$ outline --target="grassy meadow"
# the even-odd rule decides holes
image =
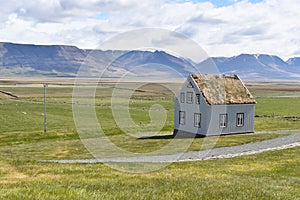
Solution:
[[[73,121],[72,104],[72,87],[67,85],[51,86],[47,89],[47,133],[43,133],[43,87],[30,85],[16,87],[12,85],[0,83],[0,90],[10,92],[19,98],[13,98],[0,93],[0,199],[299,199],[300,178],[299,165],[300,159],[299,152],[300,148],[266,152],[261,154],[225,159],[205,161],[174,163],[165,168],[155,172],[140,174],[132,174],[114,170],[103,164],[70,164],[42,163],[37,160],[54,159],[70,159],[93,158],[80,140]],[[135,152],[150,152],[161,148],[172,140],[173,118],[173,94],[164,88],[151,84],[137,90],[132,97],[130,103],[130,113],[137,126],[134,130],[144,132],[150,131],[154,128],[146,125],[150,123],[149,108],[155,104],[161,104],[167,112],[166,122],[159,136],[146,139],[140,139],[126,135],[115,123],[111,109],[111,94],[113,89],[111,84],[103,84],[97,88],[95,102],[96,114],[104,132],[114,144],[128,151]],[[299,85],[266,85],[262,84],[249,86],[257,101],[255,123],[255,132],[266,132],[262,134],[247,134],[205,138],[195,138],[187,150],[197,150],[204,149],[203,143],[216,142],[215,147],[232,146],[278,137],[300,131],[300,92]],[[121,89],[128,90],[126,83]],[[175,84],[170,86],[175,88],[179,86]]]

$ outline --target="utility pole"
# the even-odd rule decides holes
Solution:
[[[47,121],[46,106],[46,89],[48,86],[49,85],[44,83],[43,85],[44,87],[44,133],[48,132],[47,131]]]

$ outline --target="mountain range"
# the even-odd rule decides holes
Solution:
[[[241,54],[237,56],[229,57],[212,57],[200,63],[193,63],[187,58],[177,57],[163,51],[146,51],[136,50],[132,51],[114,50],[98,50],[80,49],[75,46],[57,45],[40,45],[22,44],[6,43],[2,42],[0,45],[0,77],[9,76],[37,76],[60,77],[75,77],[79,69],[87,76],[96,76],[117,77],[127,74],[164,74],[168,77],[174,77],[178,74],[185,76],[196,71],[202,73],[210,72],[209,66],[216,65],[220,73],[225,74],[237,74],[242,78],[248,80],[300,80],[300,57],[291,58],[285,61],[278,56],[263,54]]]

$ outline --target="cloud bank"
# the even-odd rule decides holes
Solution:
[[[242,53],[262,53],[275,54],[284,58],[300,56],[300,25],[299,21],[300,15],[300,1],[290,0],[268,0],[252,2],[246,0],[238,1],[231,1],[232,3],[224,5],[218,5],[212,1],[160,1],[146,0],[142,1],[132,0],[12,0],[2,2],[0,10],[0,40],[9,42],[43,44],[60,44],[75,45],[81,48],[95,48],[104,41],[119,33],[140,28],[162,28],[179,32],[194,40],[207,51],[210,56],[230,56]]]

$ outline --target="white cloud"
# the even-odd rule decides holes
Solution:
[[[131,0],[28,0],[13,0],[2,2],[0,10],[0,37],[2,41],[8,41],[22,43],[51,44],[69,44],[76,45],[82,48],[93,48],[103,41],[119,33],[139,28],[150,27],[163,28],[180,32],[196,41],[212,56],[230,56],[242,53],[262,53],[275,54],[285,58],[300,55],[300,38],[300,24],[298,20],[300,16],[300,2],[292,0],[266,0],[260,3],[252,4],[245,0],[236,2],[232,6],[216,7],[211,3],[207,2],[197,3],[177,1],[159,1],[147,0],[143,1]]]

